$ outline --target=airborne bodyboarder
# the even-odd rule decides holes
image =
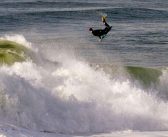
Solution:
[[[105,37],[107,33],[111,30],[112,26],[111,27],[108,23],[107,25],[106,19],[107,18],[103,16],[102,19],[103,24],[104,22],[105,28],[103,29],[98,29],[94,30],[91,28],[88,30],[91,31],[93,35],[99,37],[100,41]]]

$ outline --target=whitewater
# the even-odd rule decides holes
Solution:
[[[61,52],[51,54],[53,49],[48,49],[47,52],[50,53],[50,58],[41,53],[37,48],[34,52],[34,60],[28,60],[25,62],[17,62],[10,66],[1,66],[0,71],[0,133],[2,137],[20,137],[25,136],[27,137],[34,136],[38,137],[43,136],[47,137],[54,136],[136,136],[166,136],[167,132],[155,132],[158,131],[166,131],[168,128],[168,120],[167,116],[168,110],[168,105],[167,100],[163,99],[161,95],[166,95],[168,80],[167,82],[168,72],[166,68],[162,69],[162,74],[159,78],[159,83],[156,88],[152,86],[147,88],[141,86],[132,80],[122,66],[117,66],[118,68],[117,72],[113,73],[106,73],[103,68],[98,66],[94,67],[86,61],[76,58],[74,55]],[[4,36],[3,39],[12,40],[24,45],[33,50],[34,45],[26,40],[24,36],[20,35],[14,35],[10,36]],[[156,131],[150,133],[149,131]]]

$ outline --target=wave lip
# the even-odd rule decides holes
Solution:
[[[27,60],[29,58],[30,58],[28,54],[30,53],[30,47],[31,47],[29,43],[26,43],[26,40],[22,37],[18,35],[14,36],[9,36],[1,37],[0,40],[0,64],[3,65],[11,65],[16,62],[21,62]],[[21,44],[18,43],[23,43],[24,45],[24,46]]]

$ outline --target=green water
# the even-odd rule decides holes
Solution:
[[[16,62],[21,62],[26,60],[28,56],[28,49],[22,45],[11,41],[5,40],[0,40],[0,65],[11,65]]]
[[[147,87],[152,85],[150,84],[157,84],[159,81],[159,77],[162,73],[161,70],[152,68],[135,67],[132,66],[127,66],[126,69],[129,74],[134,80],[137,80],[143,85]]]

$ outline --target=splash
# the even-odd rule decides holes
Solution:
[[[15,64],[11,66],[6,66],[0,67],[0,119],[3,124],[9,124],[28,129],[39,131],[49,132],[78,134],[79,133],[89,133],[106,132],[122,130],[168,130],[168,120],[167,115],[168,111],[168,107],[167,101],[164,101],[156,96],[153,91],[155,89],[144,89],[137,86],[127,77],[122,78],[105,73],[102,69],[95,69],[88,63],[69,56],[65,56],[61,53],[62,58],[59,58],[59,65],[48,63],[48,60],[40,60],[44,63],[33,62],[29,61]],[[50,56],[56,60],[59,55],[51,54]],[[164,79],[168,75],[164,72],[160,79]],[[52,48],[47,50],[54,50]],[[42,64],[48,64],[46,65],[40,65]]]

